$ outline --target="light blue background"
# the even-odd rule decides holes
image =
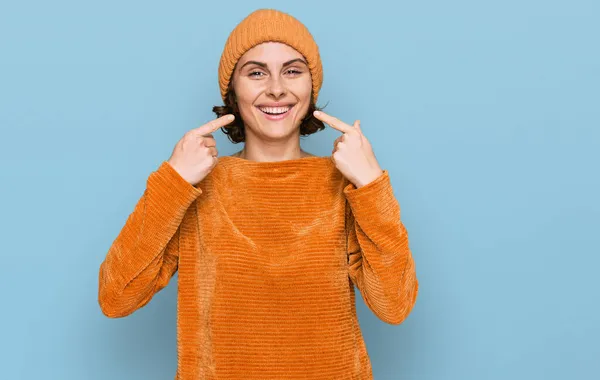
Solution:
[[[379,0],[360,3],[301,1],[292,5],[279,2],[147,2],[16,1],[0,5],[0,121],[2,269],[1,359],[0,379],[172,379],[176,369],[176,279],[146,306],[124,319],[108,319],[97,305],[98,267],[142,192],[148,175],[167,159],[181,135],[215,117],[210,108],[220,103],[216,68],[227,35],[239,21],[254,9],[271,6],[291,13],[308,26],[320,46],[325,74],[319,102],[329,113],[350,123],[359,118],[380,162],[389,171],[409,234],[420,283],[419,299],[409,318],[399,326],[384,324],[369,311],[357,293],[359,316],[376,380],[577,379],[599,378],[598,276],[600,245],[599,167],[600,159],[600,7],[598,1],[451,1],[392,2]],[[329,128],[302,140],[303,148],[316,155],[329,155],[339,131]],[[241,149],[216,132],[221,156]]]

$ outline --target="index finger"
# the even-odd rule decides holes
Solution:
[[[217,130],[222,127],[227,125],[232,122],[236,117],[232,114],[226,114],[203,125],[195,129],[195,132],[201,135],[209,134]]]
[[[324,122],[334,128],[344,133],[350,132],[354,128],[334,117],[329,115],[322,111],[314,111],[313,113],[316,118]]]

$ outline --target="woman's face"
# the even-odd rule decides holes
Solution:
[[[312,82],[310,72],[305,60],[300,53],[288,45],[277,42],[266,42],[255,46],[246,52],[239,60],[232,77],[233,87],[235,92],[240,113],[246,128],[250,128],[254,134],[274,138],[296,133],[309,108],[312,89]]]

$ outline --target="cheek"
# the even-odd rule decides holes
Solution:
[[[309,76],[309,79],[298,83],[296,93],[299,98],[303,101],[310,101],[310,99],[312,91],[312,83]]]
[[[236,94],[238,107],[241,114],[247,116],[251,115],[254,107],[253,104],[260,91],[252,86],[248,85],[241,85],[236,90]]]
[[[239,99],[238,97],[238,108],[241,115],[245,117],[251,115],[253,106],[252,103],[244,99]]]
[[[299,110],[302,115],[304,115],[309,107],[310,103],[310,99],[312,94],[312,84],[309,80],[308,82],[298,83],[295,93],[299,100],[301,104],[301,106]]]

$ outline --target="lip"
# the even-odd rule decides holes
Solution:
[[[257,109],[267,120],[276,121],[284,119],[289,115],[294,108],[296,104],[292,105],[291,106],[285,113],[277,115],[271,115],[264,112],[257,106]],[[291,104],[282,104],[278,106],[288,106]],[[263,105],[261,106],[265,106],[267,105]]]
[[[268,103],[258,104],[257,107],[280,107],[293,106],[296,104],[294,103],[289,102],[283,103],[285,102],[277,102],[275,103]]]

